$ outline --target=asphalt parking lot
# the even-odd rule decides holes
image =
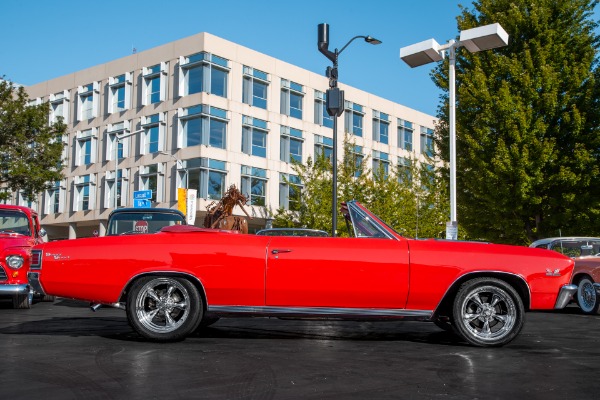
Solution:
[[[600,316],[583,316],[574,305],[557,313],[528,313],[525,328],[517,339],[503,348],[486,349],[469,346],[430,323],[402,322],[301,321],[270,319],[222,319],[201,334],[178,343],[160,344],[143,341],[128,325],[123,311],[104,307],[94,314],[84,303],[61,299],[53,303],[37,303],[29,310],[11,310],[9,302],[0,301],[0,399],[292,399],[597,399],[600,386]]]

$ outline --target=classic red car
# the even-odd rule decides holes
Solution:
[[[433,321],[447,329],[452,329],[470,343],[481,346],[501,346],[515,338],[523,326],[525,310],[564,308],[577,288],[570,283],[574,260],[552,251],[492,244],[438,240],[415,240],[402,237],[359,203],[347,202],[344,212],[353,237],[266,236],[244,234],[186,226],[165,227],[158,234],[107,237],[50,242],[36,247],[33,251],[32,268],[39,271],[41,283],[46,293],[93,302],[93,307],[108,305],[124,308],[131,326],[145,338],[158,341],[180,340],[221,316],[248,316],[370,319],[396,319]]]
[[[573,277],[573,283],[578,286],[576,298],[578,304],[584,314],[595,314],[599,313],[600,303],[600,256],[594,256],[590,257],[583,257],[575,258],[575,265]]]
[[[0,298],[11,298],[13,308],[22,309],[27,309],[31,307],[34,291],[28,279],[28,261],[31,248],[35,245],[43,242],[44,230],[40,227],[37,213],[33,210],[26,207],[10,205],[0,205]],[[49,296],[44,298],[46,300],[50,300]]]

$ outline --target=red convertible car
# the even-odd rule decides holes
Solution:
[[[89,301],[96,306],[109,305],[125,309],[130,324],[142,337],[157,341],[180,340],[222,316],[296,317],[300,318],[393,319],[433,321],[445,329],[451,329],[471,344],[482,346],[501,346],[515,339],[524,324],[524,311],[563,308],[570,300],[577,287],[571,283],[574,260],[552,251],[502,245],[429,239],[423,240],[402,237],[359,203],[355,201],[346,203],[343,210],[353,237],[267,236],[245,234],[186,226],[165,227],[157,234],[89,238],[51,242],[36,247],[32,254],[31,268],[39,274],[39,281],[47,294]]]

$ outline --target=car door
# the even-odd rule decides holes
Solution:
[[[266,305],[284,307],[387,308],[401,309],[405,307],[408,292],[409,258],[407,241],[400,239],[347,238],[285,237],[275,236],[267,248]]]

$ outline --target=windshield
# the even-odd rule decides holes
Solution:
[[[388,230],[394,231],[387,224],[360,208],[357,203],[353,201],[354,202],[343,203],[341,211],[345,218],[350,232],[357,238],[383,238],[394,239],[393,235]]]
[[[600,253],[600,239],[596,240],[590,239],[582,239],[580,240],[560,240],[555,242],[551,244],[550,249],[557,251],[569,257],[575,257],[595,255]]]
[[[107,235],[138,234],[155,233],[165,226],[180,225],[184,224],[184,220],[180,215],[172,213],[167,213],[147,212],[145,213],[135,212],[129,213],[119,213],[112,216],[108,228]]]
[[[19,211],[5,210],[0,210],[0,234],[20,234],[28,236],[31,236],[30,224],[27,215]]]

